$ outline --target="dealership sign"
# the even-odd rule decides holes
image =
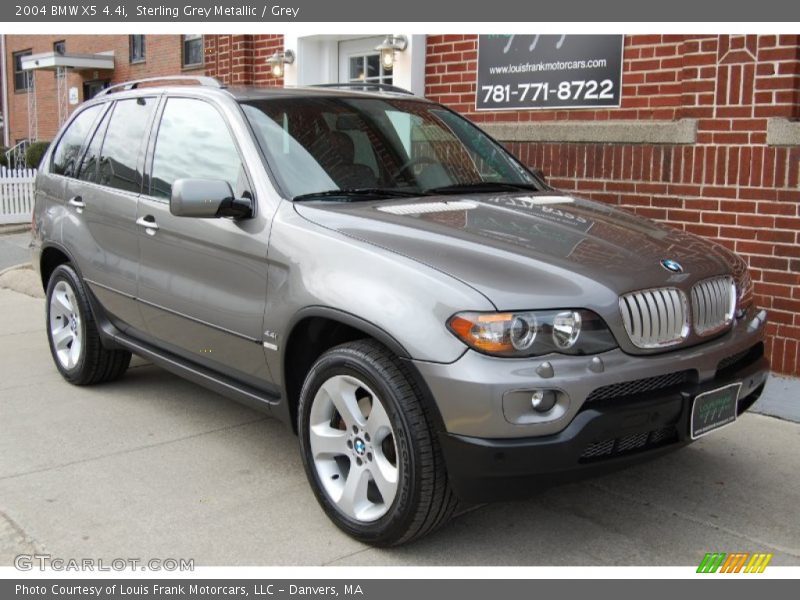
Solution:
[[[478,42],[478,62],[476,100],[476,108],[480,110],[619,107],[621,99],[623,35],[480,35]]]

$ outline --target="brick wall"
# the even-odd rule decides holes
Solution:
[[[800,118],[800,36],[678,36],[656,35],[626,36],[624,52],[623,99],[620,109],[475,112],[476,36],[438,35],[427,38],[426,92],[429,97],[449,105],[479,123],[547,121],[698,119],[697,144],[684,145],[512,142],[508,147],[527,164],[542,169],[554,186],[600,200],[718,241],[745,257],[752,268],[758,303],[770,310],[768,349],[774,371],[800,376],[800,225],[798,175],[800,168],[800,146],[767,146],[767,119],[771,117]]]
[[[282,79],[274,78],[265,59],[275,52],[283,50],[283,34],[265,34],[261,35],[205,35],[206,74],[216,77],[228,85],[282,85]]]
[[[72,72],[67,75],[69,87],[77,86],[81,102],[83,99],[83,82],[95,79],[109,79],[113,84],[137,78],[202,72],[202,66],[191,70],[182,69],[181,58],[181,35],[146,35],[146,57],[144,62],[131,64],[129,60],[129,43],[127,35],[6,35],[9,109],[9,134],[11,145],[18,139],[27,138],[27,94],[14,92],[13,67],[13,53],[22,50],[31,49],[34,54],[53,51],[53,42],[65,40],[67,53],[96,53],[114,51],[115,69],[110,74],[99,70],[96,77],[94,72]],[[58,130],[58,113],[56,101],[56,80],[54,72],[42,71],[35,74],[36,79],[39,139],[50,140]],[[68,106],[71,111],[76,106]]]

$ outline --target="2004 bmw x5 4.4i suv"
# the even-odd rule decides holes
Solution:
[[[200,384],[268,411],[296,429],[308,479],[324,511],[343,531],[370,544],[398,544],[427,533],[446,521],[460,503],[511,497],[552,481],[615,467],[668,451],[735,420],[762,392],[767,372],[762,342],[766,313],[755,308],[746,263],[721,246],[614,209],[557,192],[471,123],[445,107],[392,89],[314,87],[291,89],[227,89],[202,77],[199,85],[133,82],[107,91],[76,110],[44,158],[38,178],[33,228],[35,257],[47,295],[47,330],[56,367],[68,381],[81,386],[120,378],[133,352]]]

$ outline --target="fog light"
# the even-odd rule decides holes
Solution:
[[[556,396],[554,391],[550,390],[537,390],[532,393],[531,400],[531,406],[536,412],[543,413],[550,411],[554,406],[556,402]]]

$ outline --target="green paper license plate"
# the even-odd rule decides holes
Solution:
[[[737,419],[737,404],[741,383],[735,383],[703,393],[695,397],[692,407],[690,427],[691,438],[696,439],[710,432],[732,423]]]

